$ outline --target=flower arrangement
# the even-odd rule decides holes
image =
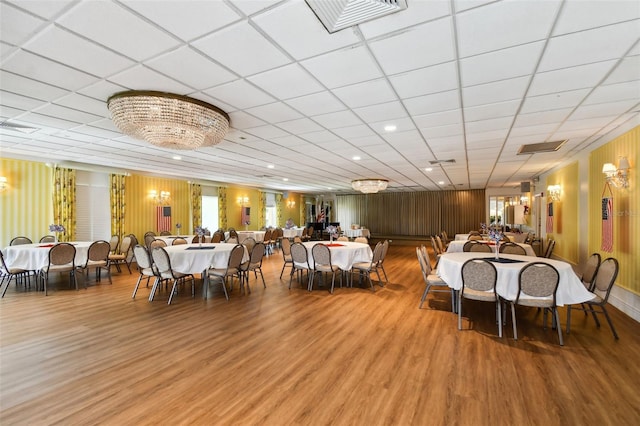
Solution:
[[[194,230],[195,234],[201,237],[205,235],[208,231],[209,230],[205,227],[200,226],[196,226]]]
[[[336,236],[338,232],[336,227],[332,225],[331,225],[327,227],[326,226],[325,231],[331,236]]]
[[[176,223],[176,227],[178,230],[179,232],[182,226],[181,223]]]
[[[49,231],[52,232],[57,232],[57,233],[61,232],[65,232],[65,228],[63,225],[59,224],[51,224],[49,227]]]
[[[285,225],[285,229],[290,229],[296,226],[295,225],[295,224],[291,218],[290,218],[286,221]]]
[[[486,223],[480,223],[480,227],[482,235],[483,234],[487,234],[487,227]]]
[[[489,238],[495,242],[497,243],[503,239],[503,233],[497,230],[491,230],[489,233]]]

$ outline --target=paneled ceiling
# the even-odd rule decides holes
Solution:
[[[283,190],[310,192],[348,192],[353,178],[374,177],[390,179],[389,190],[398,191],[516,187],[602,141],[603,135],[638,119],[640,108],[640,1],[546,0],[491,1],[471,0],[407,0],[407,10],[329,34],[304,0],[130,1],[9,0],[0,2],[0,148],[1,156],[64,164],[87,164],[109,169]],[[163,91],[186,95],[214,104],[230,114],[232,129],[221,144],[192,151],[170,151],[122,135],[110,120],[105,100],[112,94],[129,89]],[[568,140],[556,153],[516,154],[523,144]],[[33,128],[16,130],[13,124]],[[438,160],[456,161],[431,165]]]

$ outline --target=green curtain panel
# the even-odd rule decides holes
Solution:
[[[119,174],[110,174],[110,193],[111,215],[111,235],[117,235],[119,238],[121,242],[125,234],[125,209],[126,205],[125,198],[125,186],[126,176]]]
[[[267,196],[266,192],[259,191],[259,195],[258,212],[259,214],[258,229],[264,229],[266,226],[266,212]]]
[[[76,217],[76,174],[75,170],[54,166],[53,173],[53,204],[54,224],[63,226],[65,231],[57,235],[59,241],[73,241],[75,237]]]
[[[190,200],[192,216],[192,224],[190,229],[195,229],[195,226],[201,226],[202,222],[202,188],[200,184],[190,183]]]
[[[282,202],[283,198],[282,194],[275,194],[276,210],[276,227],[280,227],[283,226],[283,219]]]
[[[219,219],[219,228],[226,229],[228,225],[227,214],[227,187],[218,187],[218,197]]]

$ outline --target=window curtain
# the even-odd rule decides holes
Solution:
[[[117,174],[110,174],[110,196],[111,218],[111,235],[117,235],[119,238],[121,242],[125,234],[125,209],[126,205],[125,200],[125,175]]]
[[[307,214],[306,207],[306,203],[302,202],[300,202],[300,214],[298,226],[302,227],[306,227],[306,220]]]
[[[276,227],[280,227],[283,226],[283,219],[282,202],[283,198],[282,194],[275,194],[276,212]]]
[[[195,229],[196,226],[202,226],[202,188],[200,184],[192,183],[190,185],[190,200],[192,216],[192,225],[189,229]]]
[[[53,181],[54,185],[53,192],[53,204],[54,224],[64,226],[65,232],[58,234],[58,241],[73,241],[75,237],[76,215],[76,174],[75,170],[54,166],[53,173]]]
[[[218,206],[219,228],[226,229],[228,224],[227,215],[227,187],[218,187]]]
[[[258,229],[264,229],[266,226],[266,216],[267,200],[267,196],[266,192],[259,191],[259,195],[258,212],[259,214]]]

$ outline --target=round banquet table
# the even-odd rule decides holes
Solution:
[[[238,235],[238,239],[240,244],[246,239],[251,237],[252,239],[253,237],[256,242],[263,242],[264,240],[265,232],[267,231],[236,231]],[[229,232],[225,232],[225,240],[229,238]]]
[[[354,263],[371,261],[373,254],[370,245],[363,243],[349,242],[345,241],[335,242],[332,245],[329,241],[323,242],[317,242],[306,242],[302,243],[307,249],[310,264],[313,268],[314,262],[312,252],[312,247],[316,244],[324,244],[328,245],[331,253],[331,264],[338,266],[342,271],[347,271],[351,270]]]
[[[302,232],[306,229],[302,227],[292,227],[294,228],[283,229],[283,237],[286,238],[292,239],[297,236],[302,236]]]
[[[226,268],[228,263],[230,253],[236,244],[220,243],[203,243],[202,245],[196,244],[184,244],[173,246],[168,246],[164,248],[168,254],[171,262],[172,269],[178,272],[187,274],[202,273],[209,268]],[[247,261],[249,257],[245,247],[245,255],[243,258],[243,262]]]
[[[447,248],[447,253],[454,253],[463,252],[464,243],[465,245],[468,240],[456,240],[454,241],[450,241]],[[518,245],[524,248],[527,256],[536,256],[536,254],[531,246],[532,245],[520,243]],[[480,243],[490,244],[493,251],[495,251],[495,243],[491,243],[487,241],[481,240],[480,239]]]
[[[29,244],[10,246],[4,248],[3,253],[7,267],[22,269],[31,271],[35,270],[39,270],[48,265],[50,248],[57,243],[42,243],[40,244]],[[69,242],[76,248],[75,265],[77,266],[85,264],[87,259],[89,247],[93,242]]]

